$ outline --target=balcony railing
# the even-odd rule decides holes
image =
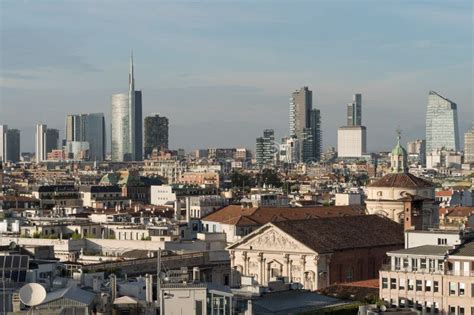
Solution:
[[[408,266],[407,268],[400,267],[397,269],[392,269],[392,268],[391,264],[383,264],[380,269],[380,271],[402,272],[416,273],[421,274],[442,274],[446,275],[459,276],[474,277],[474,271],[462,271],[446,270],[448,271],[441,270],[431,269],[433,268],[427,269],[418,269],[410,270]]]
[[[428,268],[422,269],[414,266],[413,268],[407,267],[395,266],[395,268],[392,268],[391,264],[383,264],[380,270],[381,271],[403,272],[415,273],[422,274],[442,274],[445,272],[442,270],[437,270],[432,268],[426,269]]]

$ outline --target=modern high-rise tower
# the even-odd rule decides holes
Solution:
[[[321,122],[320,111],[316,109],[313,109],[312,98],[312,91],[307,86],[293,92],[290,99],[289,116],[289,129],[290,137],[297,139],[300,142],[299,149],[300,147],[299,160],[305,162],[310,161],[319,160],[321,151]]]
[[[82,114],[68,115],[66,119],[66,142],[89,142],[89,151],[88,156],[90,161],[100,161],[104,160],[105,156],[106,141],[105,122],[104,113],[92,113],[88,114]]]
[[[430,91],[428,97],[428,101],[426,117],[426,153],[429,154],[434,151],[440,149],[459,151],[459,135],[457,111],[457,104],[433,91]]]
[[[467,163],[474,163],[474,125],[471,129],[464,134],[464,162]]]
[[[37,124],[36,126],[35,145],[35,149],[36,163],[40,163],[46,160],[47,159],[46,138],[47,125],[43,124]]]
[[[8,147],[7,142],[8,144],[7,138],[8,126],[6,125],[0,125],[0,161],[4,161],[3,162],[7,161],[7,153]]]
[[[7,160],[15,163],[20,161],[20,130],[16,129],[9,129],[7,132],[6,143],[7,141],[7,148],[6,152]]]
[[[112,96],[112,115],[111,119],[112,129],[112,161],[135,161],[143,159],[143,141],[142,104],[142,91],[135,91],[134,66],[132,54],[130,59],[129,84],[128,94],[116,94]]]
[[[59,137],[59,130],[57,129],[47,129],[46,132],[46,155],[52,151],[58,149]]]
[[[362,124],[362,95],[360,94],[354,94],[353,99],[353,101],[347,105],[347,126],[361,126]]]
[[[151,152],[155,149],[159,150],[164,149],[164,150],[168,149],[169,122],[167,118],[156,114],[152,116],[145,117],[144,124],[144,129],[145,133],[144,140],[145,144],[144,149],[145,153],[145,157],[147,157],[153,153]]]
[[[338,156],[341,158],[361,158],[366,152],[366,145],[367,130],[365,126],[362,126],[362,95],[358,93],[353,95],[353,101],[347,105],[347,125],[338,128]]]
[[[275,154],[274,149],[275,151],[274,130],[272,129],[265,129],[263,132],[263,137],[256,138],[256,163],[259,168],[262,168],[266,166],[272,166],[274,163]]]

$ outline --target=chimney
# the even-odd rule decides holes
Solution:
[[[193,267],[193,282],[200,282],[200,268],[198,267]]]

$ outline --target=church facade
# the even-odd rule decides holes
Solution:
[[[268,223],[228,247],[230,255],[232,272],[231,284],[234,288],[242,285],[242,277],[251,278],[253,283],[259,286],[268,286],[269,282],[282,279],[287,283],[295,283],[308,290],[315,290],[323,288],[335,283],[363,280],[378,277],[378,271],[383,263],[386,252],[398,248],[403,248],[403,230],[402,226],[379,216],[362,215],[356,216],[274,222]],[[361,225],[366,228],[360,230]]]

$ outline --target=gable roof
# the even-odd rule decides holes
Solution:
[[[245,208],[239,205],[229,205],[210,214],[201,219],[204,221],[211,221],[225,224],[241,226],[258,226],[263,225],[269,222],[274,222],[290,220],[297,220],[332,217],[361,215],[365,212],[362,206],[335,206],[325,207],[321,206],[317,207],[271,207]]]
[[[404,239],[403,226],[387,218],[376,215],[362,215],[358,216],[350,216],[303,220],[289,220],[270,223],[318,253],[328,253],[341,250],[357,248],[361,248],[385,246],[400,246],[402,249],[404,245]]]
[[[424,179],[409,173],[390,173],[368,185],[370,187],[389,187],[412,188],[422,188],[435,187],[432,183]]]

